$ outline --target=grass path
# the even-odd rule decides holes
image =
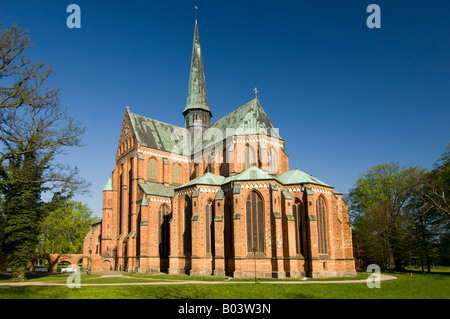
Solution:
[[[175,279],[152,277],[138,277],[128,276],[122,273],[115,273],[108,272],[104,273],[94,273],[95,276],[83,275],[83,280],[80,280],[80,286],[121,286],[144,285],[172,285],[195,284],[205,284],[209,285],[226,284],[252,284],[255,282],[248,280],[247,281],[233,280],[229,281],[225,280],[191,280]],[[301,284],[321,284],[338,283],[342,284],[351,283],[365,283],[367,279],[331,280],[315,280],[311,279],[305,280],[276,280],[266,281],[262,279],[258,279],[258,283],[263,284],[292,284],[296,285]],[[67,282],[70,276],[69,275],[64,278],[56,282],[54,281],[34,281],[30,280],[21,282],[14,282],[10,281],[6,282],[0,282],[0,287],[41,286],[67,286]],[[397,279],[395,276],[382,274],[380,276],[380,281],[392,280]],[[86,281],[98,281],[94,283],[86,283]],[[102,283],[101,281],[106,279],[107,282]],[[128,282],[131,281],[136,280],[136,282]]]
[[[0,276],[0,299],[131,299],[450,299],[450,273],[423,274],[413,273],[385,273],[381,275],[380,289],[367,287],[366,283],[369,273],[361,272],[356,277],[350,278],[315,279],[302,280],[286,279],[282,280],[274,279],[259,279],[257,284],[251,279],[234,279],[228,280],[224,277],[197,277],[156,274],[100,273],[88,275],[82,274],[80,289],[69,289],[67,282],[69,274],[50,275],[45,277],[31,278],[24,282],[13,282],[5,276]]]

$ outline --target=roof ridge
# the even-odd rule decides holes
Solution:
[[[211,126],[213,126],[218,122],[225,118],[225,117],[229,116],[235,112],[236,112],[242,108],[246,106],[251,102],[255,100],[257,100],[258,104],[262,107],[258,100],[255,98],[242,105],[230,112],[220,118],[216,121],[211,124]]]
[[[151,118],[149,117],[134,113],[128,110],[129,114],[131,115],[140,117],[153,121],[167,125],[173,126],[173,127],[185,129],[184,127],[179,126],[165,122]]]

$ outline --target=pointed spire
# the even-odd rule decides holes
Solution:
[[[104,191],[112,191],[113,189],[111,176],[107,181],[107,182],[104,187],[103,190]]]
[[[188,92],[187,103],[185,108],[183,114],[189,110],[197,109],[201,109],[211,113],[208,105],[204,72],[201,52],[199,35],[198,28],[197,19],[195,19],[195,24],[193,46],[190,72]]]

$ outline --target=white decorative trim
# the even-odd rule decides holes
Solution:
[[[314,191],[316,191],[321,193],[332,194],[332,192],[327,190],[324,190],[313,187],[310,188]]]
[[[283,147],[285,146],[281,143],[270,139],[262,138],[238,138],[237,140],[233,140],[233,144],[239,143],[260,142],[265,142],[269,144],[274,145],[281,147]]]
[[[184,190],[178,191],[176,191],[176,195],[182,195],[191,194],[193,192],[193,188]]]
[[[241,189],[248,188],[252,189],[253,188],[265,188],[269,187],[269,184],[266,183],[262,184],[255,184],[255,186],[252,182],[251,184],[241,184]]]
[[[188,163],[189,161],[189,159],[185,157],[178,156],[165,154],[159,152],[153,151],[148,151],[140,149],[137,150],[143,153],[155,156],[163,157],[177,161]]]
[[[165,199],[156,198],[150,197],[150,199],[149,200],[153,202],[158,202],[171,203],[171,200]]]

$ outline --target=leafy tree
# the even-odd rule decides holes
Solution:
[[[431,265],[435,262],[439,262],[439,247],[441,243],[441,235],[446,232],[445,227],[445,222],[446,216],[441,212],[436,210],[430,205],[422,200],[418,194],[415,194],[406,210],[407,216],[406,215],[407,221],[406,225],[407,233],[405,240],[407,244],[405,248],[409,254],[409,263],[415,266],[420,265],[423,273],[426,267],[428,272],[431,272]]]
[[[425,201],[435,209],[445,213],[450,220],[450,147],[450,142],[446,145],[446,149],[434,165],[434,169],[424,177],[424,184],[416,189],[419,193],[423,201]]]
[[[14,25],[2,31],[0,37],[0,182],[0,192],[2,196],[2,210],[5,221],[3,248],[7,254],[14,277],[20,279],[24,278],[27,262],[34,256],[39,232],[39,225],[43,217],[41,195],[44,190],[75,191],[87,190],[85,181],[79,178],[76,171],[65,165],[55,163],[55,157],[67,147],[80,146],[79,136],[84,132],[77,122],[68,116],[59,99],[60,89],[48,89],[43,86],[53,70],[42,63],[33,63],[30,58],[26,57],[25,52],[30,46],[27,32]]]
[[[67,198],[62,198],[56,195],[50,203],[46,204],[44,210],[48,211],[47,215],[40,225],[40,232],[38,248],[38,252],[44,254],[75,254],[83,252],[83,244],[84,238],[91,225],[99,221],[99,218],[92,216],[93,212],[84,204],[78,201],[73,201]]]
[[[416,167],[402,168],[395,162],[390,163],[377,165],[369,169],[367,173],[360,176],[355,185],[350,191],[347,199],[349,203],[349,209],[355,230],[355,241],[361,238],[359,250],[364,252],[369,259],[377,261],[389,269],[392,261],[397,271],[403,269],[403,262],[405,258],[405,241],[403,240],[407,233],[406,228],[406,208],[411,199],[412,193],[426,171]]]

